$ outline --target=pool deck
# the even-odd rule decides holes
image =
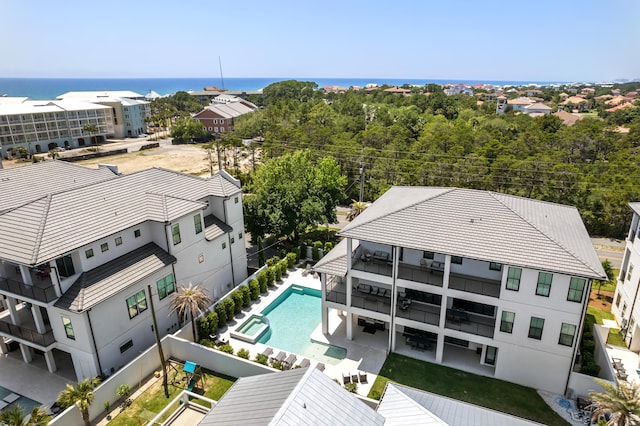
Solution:
[[[342,347],[348,350],[345,358],[334,365],[326,363],[324,373],[333,379],[343,382],[342,375],[357,374],[359,370],[367,373],[367,382],[358,384],[358,394],[366,396],[371,388],[387,356],[386,352],[388,333],[367,334],[354,327],[354,340],[347,340],[345,330],[346,325],[345,318],[339,316],[337,311],[331,309],[329,321],[330,330],[328,336],[323,334],[319,324],[310,337],[314,340]],[[268,295],[262,296],[233,321],[222,334],[236,351],[243,348],[250,352],[250,359],[254,359],[257,354],[261,353],[269,346],[260,343],[252,344],[239,340],[230,337],[230,332],[241,326],[245,320],[255,313],[259,313],[271,303],[291,285],[297,285],[320,290],[320,280],[311,274],[302,276],[303,269],[296,269],[288,274],[281,283],[276,284],[276,290],[270,290]],[[310,359],[312,367],[317,365],[318,361],[300,354],[296,354],[298,363],[305,358]],[[276,354],[280,348],[272,347]]]

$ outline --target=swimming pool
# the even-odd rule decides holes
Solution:
[[[311,334],[321,324],[321,290],[293,285],[288,288],[262,311],[269,324],[268,330],[259,338],[258,342],[286,351],[309,357],[321,362],[332,364],[336,364],[346,357],[347,352],[345,348],[315,341],[310,338]]]
[[[254,344],[259,340],[269,328],[269,322],[262,314],[254,314],[238,328],[230,333],[231,337]]]
[[[42,405],[38,402],[30,399],[1,386],[0,387],[0,412],[6,410],[10,409],[14,406],[17,405],[21,406],[25,415],[30,414],[33,409]]]

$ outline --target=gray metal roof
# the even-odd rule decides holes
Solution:
[[[384,425],[384,418],[317,369],[313,368],[302,368],[287,371],[240,378],[225,394],[216,405],[199,424],[204,425],[340,425]]]
[[[41,198],[0,214],[0,229],[12,229],[11,233],[0,233],[0,258],[6,259],[25,264],[37,265],[56,258],[77,248],[149,220],[163,222],[173,220],[191,212],[204,208],[205,204],[200,201],[209,196],[228,197],[241,192],[240,186],[233,183],[221,173],[206,179],[164,169],[154,168],[61,192],[53,192]]]
[[[341,231],[339,235],[356,239],[501,263],[598,279],[607,278],[578,212],[574,207],[486,191],[454,188],[410,187],[393,187],[382,196]]]
[[[118,177],[113,172],[106,168],[93,169],[61,161],[46,161],[23,166],[4,169],[0,169],[0,212],[6,211],[42,197],[53,192],[61,192],[82,186],[88,185]]]
[[[384,394],[376,411],[386,418],[385,425],[454,425],[520,426],[539,426],[539,423],[453,399],[389,382],[386,387]]]
[[[213,215],[208,215],[204,217],[205,229],[205,238],[209,241],[211,241],[218,237],[227,233],[231,232],[233,228],[219,219]]]
[[[313,266],[313,270],[319,272],[331,274],[331,275],[342,276],[346,275],[347,269],[347,258],[346,256],[347,244],[347,239],[342,239],[334,248]],[[352,250],[355,250],[359,245],[359,241],[355,240],[352,243]]]
[[[632,202],[628,204],[629,206],[635,213],[640,215],[640,202]]]
[[[56,303],[55,307],[78,312],[85,311],[124,290],[155,272],[175,262],[176,258],[165,251],[154,243],[149,243],[129,253],[104,264],[80,275],[76,281],[62,296]]]

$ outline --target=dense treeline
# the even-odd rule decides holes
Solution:
[[[611,114],[584,118],[567,127],[558,116],[548,115],[533,118],[524,114],[495,115],[495,103],[478,102],[476,97],[462,95],[446,96],[439,86],[431,85],[425,88],[411,88],[413,95],[407,96],[381,90],[323,94],[313,82],[285,81],[264,88],[263,108],[238,120],[234,134],[238,137],[263,137],[262,153],[265,158],[278,157],[289,151],[308,149],[319,158],[328,155],[335,157],[348,179],[347,200],[358,199],[360,168],[365,167],[365,200],[374,200],[393,185],[451,186],[489,190],[577,206],[591,234],[621,237],[626,232],[630,215],[627,203],[640,200],[640,166],[637,161],[640,138],[640,108],[630,108]],[[618,132],[615,127],[622,124],[631,130],[627,133]]]

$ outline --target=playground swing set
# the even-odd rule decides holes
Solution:
[[[169,364],[174,373],[172,381],[172,384],[182,386],[184,385],[186,390],[192,392],[198,383],[199,381],[200,389],[204,389],[204,380],[200,365],[194,362],[189,361],[185,361],[181,371],[172,363]]]

